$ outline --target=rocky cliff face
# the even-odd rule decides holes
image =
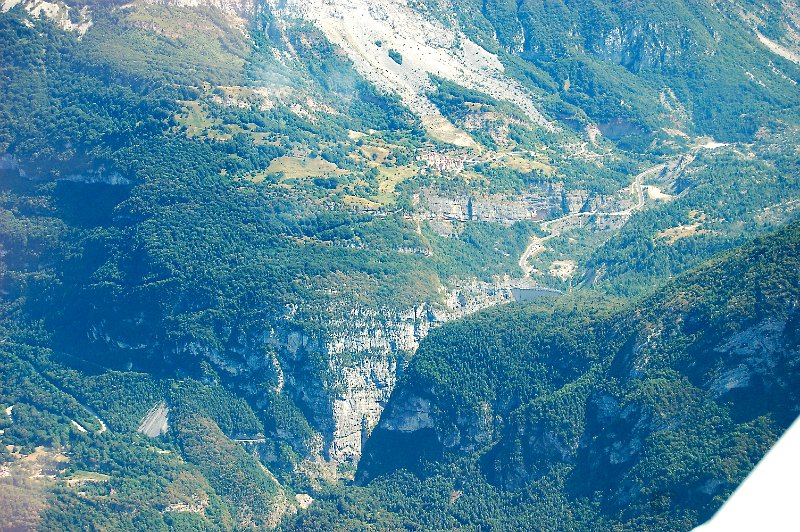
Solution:
[[[370,309],[356,306],[332,311],[332,316],[323,323],[317,318],[300,319],[296,307],[289,308],[284,315],[277,318],[271,328],[257,333],[230,332],[230,337],[220,346],[197,340],[174,345],[164,357],[171,361],[189,360],[209,362],[221,379],[248,396],[254,404],[264,407],[270,402],[270,394],[280,394],[292,401],[304,414],[318,435],[307,441],[299,441],[288,427],[277,426],[275,435],[323,459],[338,463],[359,461],[363,443],[375,426],[408,361],[430,329],[452,319],[470,314],[482,308],[513,301],[512,289],[509,284],[470,281],[443,293],[446,305],[434,307],[426,303],[403,311],[387,308]],[[123,366],[130,369],[143,362],[143,352],[157,351],[164,343],[155,337],[131,336],[131,331],[142,331],[146,318],[141,316],[134,321],[115,323],[105,320],[96,321],[87,335],[93,344],[118,352]],[[151,360],[150,364],[163,365],[163,361]]]
[[[298,331],[273,333],[268,336],[268,343],[276,350],[282,391],[292,397],[312,414],[323,439],[321,455],[335,462],[357,462],[361,456],[363,443],[375,427],[407,363],[432,328],[456,318],[465,316],[487,307],[510,302],[514,300],[510,281],[487,282],[469,281],[445,291],[443,306],[420,305],[406,310],[351,308],[337,318],[331,319],[321,332],[310,334]],[[324,371],[311,367],[309,359],[321,359],[325,366]],[[217,359],[215,363],[226,364],[224,360]]]
[[[421,304],[403,311],[387,308],[340,307],[324,324],[312,320],[302,325],[297,325],[298,310],[292,308],[272,329],[254,337],[243,337],[223,351],[192,344],[185,348],[192,350],[192,356],[211,361],[215,367],[239,381],[246,381],[251,374],[268,375],[273,391],[291,398],[309,418],[322,439],[315,443],[305,442],[308,449],[326,459],[338,463],[359,461],[363,444],[376,425],[408,362],[431,329],[451,320],[469,315],[486,308],[515,301],[515,290],[526,287],[511,279],[499,279],[494,282],[471,280],[457,282],[448,289],[442,288],[443,305]],[[263,402],[259,390],[244,386],[257,402]],[[487,439],[471,429],[465,439]],[[282,434],[284,438],[291,440],[292,434]]]
[[[66,31],[74,31],[80,35],[84,35],[92,25],[91,12],[87,6],[78,7],[70,5],[70,2],[66,2],[59,0],[53,2],[49,2],[45,0],[3,0],[0,4],[0,9],[5,12],[19,5],[24,9],[33,17],[38,18],[45,17],[50,19],[56,24]]]
[[[375,425],[393,389],[407,357],[411,356],[436,319],[424,306],[403,313],[390,310],[352,309],[345,315],[335,318],[313,332],[301,326],[284,323],[256,337],[243,340],[241,349],[220,351],[212,349],[200,350],[199,346],[186,346],[238,381],[246,381],[249,375],[256,373],[267,375],[273,391],[291,398],[309,418],[312,426],[319,434],[321,440],[303,443],[310,452],[337,463],[357,461],[361,453],[362,441]],[[249,389],[256,403],[265,401],[260,396],[264,390]],[[283,428],[278,426],[278,436],[291,441],[294,435],[281,432]]]
[[[330,459],[337,462],[355,461],[360,457],[363,444],[376,424],[388,399],[396,384],[398,371],[402,363],[395,359],[381,358],[369,358],[356,365],[338,368],[338,382],[340,392],[334,400],[333,409],[334,430],[328,452]]]
[[[689,30],[681,27],[664,24],[634,21],[630,24],[613,28],[599,36],[591,45],[590,51],[603,59],[623,66],[635,72],[652,69],[669,68],[681,63],[689,56],[704,52],[698,49],[699,41]]]
[[[324,422],[329,431],[323,434],[326,458],[336,462],[353,462],[359,460],[363,442],[376,424],[385,405],[407,360],[416,350],[420,341],[437,322],[435,316],[424,305],[405,311],[352,309],[342,318],[333,320],[318,343],[319,353],[327,360],[329,380],[326,391],[328,408],[323,409],[330,418]],[[321,405],[308,405],[313,411],[317,411]]]

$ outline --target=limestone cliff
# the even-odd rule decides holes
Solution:
[[[100,348],[116,352],[122,369],[144,369],[147,365],[163,368],[165,363],[187,369],[208,363],[216,376],[209,377],[236,390],[261,409],[269,408],[276,399],[293,404],[309,423],[314,435],[300,434],[278,421],[272,435],[288,442],[309,456],[338,463],[359,461],[363,442],[370,435],[407,364],[431,329],[451,320],[472,314],[482,309],[514,301],[522,285],[509,278],[489,282],[474,280],[452,281],[450,288],[441,287],[441,303],[424,303],[402,310],[386,307],[369,308],[340,300],[326,308],[300,309],[291,305],[274,318],[267,329],[249,332],[238,330],[220,331],[221,343],[196,339],[171,344],[153,333],[153,327],[144,326],[152,320],[144,315],[118,322],[104,319],[96,320],[87,333],[89,341]]]

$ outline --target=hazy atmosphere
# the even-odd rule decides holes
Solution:
[[[692,530],[710,519],[798,417],[800,408],[800,4],[786,0],[0,0],[0,530]],[[750,487],[733,498],[754,500],[766,488]],[[798,525],[774,518],[772,531]]]

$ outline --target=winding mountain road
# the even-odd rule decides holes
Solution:
[[[519,265],[523,272],[525,278],[529,278],[534,269],[530,264],[530,259],[542,252],[546,249],[544,243],[552,238],[560,235],[563,230],[564,225],[556,225],[559,229],[550,229],[553,225],[573,219],[578,219],[582,217],[598,216],[621,217],[629,217],[635,212],[642,209],[645,205],[644,182],[647,177],[658,174],[669,167],[670,163],[660,163],[636,175],[631,183],[632,193],[637,197],[637,204],[627,209],[609,212],[595,211],[570,213],[558,218],[542,222],[539,227],[550,234],[544,237],[532,236],[528,245],[519,260]],[[680,158],[675,166],[683,168],[689,163],[683,164]]]

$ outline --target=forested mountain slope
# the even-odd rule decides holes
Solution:
[[[541,460],[513,432],[544,415],[536,400],[602,384],[620,405],[632,391],[620,338],[647,337],[632,314],[616,325],[602,316],[668,284],[672,278],[717,255],[795,221],[800,203],[800,68],[793,59],[798,40],[795,1],[550,2],[239,0],[5,0],[0,3],[0,357],[3,368],[0,485],[28,526],[258,528],[301,526],[325,515],[359,527],[371,519],[350,506],[383,509],[390,529],[417,512],[427,528],[457,526],[455,514],[414,507],[434,489],[437,503],[458,507],[451,476],[392,476],[362,488],[349,485],[410,462],[399,456],[358,464],[365,444],[374,450],[387,431],[373,432],[389,399],[400,410],[413,386],[444,385],[433,394],[453,411],[418,423],[428,458],[466,452],[468,466],[485,478],[464,522],[489,523],[508,509],[486,502],[554,479],[541,473],[557,448],[563,464],[595,475],[599,462],[563,443],[546,443]],[[506,310],[442,327],[484,309],[563,293],[551,318],[530,324],[534,310]],[[657,334],[628,348],[653,349],[674,330],[640,309]],[[783,397],[770,362],[751,362],[760,370],[770,397]],[[770,409],[758,404],[752,412],[730,412],[730,430]],[[695,378],[737,381],[741,375],[713,366]],[[708,496],[720,498],[747,467],[740,464]],[[415,504],[385,509],[399,488],[414,494]],[[547,497],[586,498],[576,492],[546,488]],[[785,421],[776,419],[764,429],[766,446]],[[678,362],[663,365],[703,389]],[[714,505],[700,497],[687,522]],[[456,427],[447,437],[433,429],[446,418]],[[499,320],[507,320],[507,338],[495,337]],[[489,373],[477,366],[484,356],[496,362]],[[625,495],[606,493],[608,504],[621,504]],[[777,335],[768,323],[754,335]],[[416,363],[415,353],[434,332]]]
[[[749,27],[770,27],[772,36],[796,43],[796,5],[792,2],[711,2],[703,0],[653,2],[595,1],[585,2],[566,0],[554,2],[493,0],[481,3],[457,2],[467,8],[457,11],[467,28],[483,36],[482,42],[491,42],[494,32],[499,45],[545,74],[548,81],[559,85],[559,95],[565,110],[578,107],[605,132],[618,139],[631,133],[640,138],[642,133],[663,134],[665,129],[689,133],[701,131],[725,141],[747,138],[771,120],[783,120],[786,112],[770,113],[760,104],[766,94],[780,95],[772,104],[797,111],[796,93],[785,86],[786,78],[780,72],[793,79],[796,64],[759,44]]]
[[[521,498],[531,506],[495,523],[535,525],[549,509],[534,493],[548,485],[569,503],[560,513],[560,522],[590,527],[569,509],[582,507],[598,518],[630,528],[687,529],[709,517],[798,414],[800,289],[800,226],[796,225],[713,260],[620,312],[565,302],[551,310],[541,306],[495,309],[437,330],[426,339],[397,388],[365,450],[358,476],[365,481],[403,466],[422,475],[454,479],[473,474],[475,483],[489,482],[511,499]],[[441,473],[444,464],[467,473]],[[457,521],[464,518],[454,507],[451,517]]]

